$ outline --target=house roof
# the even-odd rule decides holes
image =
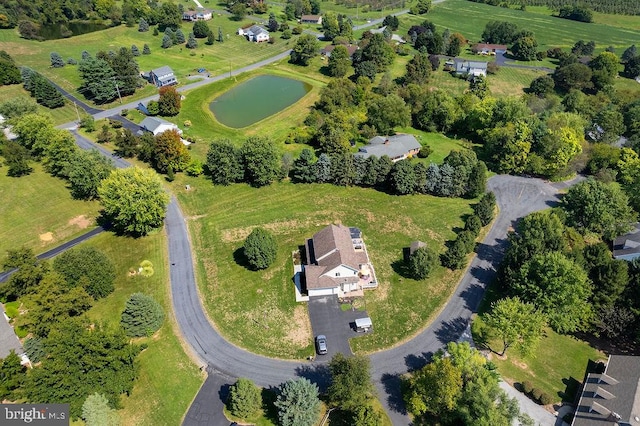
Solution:
[[[0,359],[3,359],[10,354],[10,350],[14,350],[16,354],[21,355],[24,351],[21,344],[13,329],[6,319],[5,314],[4,305],[0,304]]]
[[[382,27],[375,29],[370,29],[369,32],[373,34],[379,33],[383,33],[386,28],[386,26],[382,26]]]
[[[628,233],[618,237],[614,240],[613,247],[613,254],[614,258],[620,258],[629,257],[640,256],[640,223],[636,223],[633,229]]]
[[[321,17],[321,15],[302,15],[301,17],[301,21],[318,21]]]
[[[252,33],[255,37],[256,36],[263,33],[267,35],[269,34],[267,30],[264,28],[258,25],[252,25],[247,31]]]
[[[168,125],[177,128],[175,124],[162,119],[157,117],[146,117],[140,124],[140,126],[150,132],[154,133],[156,129],[163,125]]]
[[[587,376],[576,411],[572,426],[597,426],[623,424],[635,426],[640,426],[640,357],[634,356],[611,355],[609,359],[604,373],[600,374],[589,373]]]
[[[483,49],[490,50],[507,50],[507,46],[502,44],[479,43],[478,43],[472,46],[472,50],[485,50]]]
[[[472,61],[468,60],[454,59],[455,65],[456,63],[456,68],[470,68],[487,69],[488,62],[482,61]]]
[[[399,134],[387,137],[377,136],[371,139],[368,144],[360,149],[355,155],[367,158],[371,156],[381,157],[385,155],[389,156],[392,159],[400,157],[405,155],[411,151],[422,148],[420,144],[413,135],[407,134]]]
[[[174,76],[174,73],[172,69],[168,66],[163,66],[150,71],[160,80],[164,80]]]
[[[308,289],[332,288],[343,283],[356,283],[360,280],[356,272],[353,276],[331,277],[322,274],[340,266],[344,266],[357,272],[362,264],[369,263],[365,252],[356,252],[352,239],[352,231],[346,226],[332,224],[317,232],[307,243],[307,256],[309,260],[309,264],[305,266],[305,276]]]
[[[321,54],[325,55],[330,56],[331,52],[336,48],[336,45],[327,45],[321,50]],[[353,45],[349,44],[350,45],[344,45],[347,49],[349,57],[353,56],[356,50],[360,49],[357,45]]]

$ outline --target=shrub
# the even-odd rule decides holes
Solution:
[[[477,237],[482,227],[482,224],[480,219],[476,214],[468,216],[465,222],[465,230],[470,232]]]
[[[548,405],[553,403],[553,398],[548,394],[543,392],[540,397],[539,402],[543,405]]]
[[[433,147],[432,149],[430,145],[424,144],[426,145],[423,145],[418,153],[418,158],[426,158],[433,153]]]
[[[228,408],[232,415],[242,418],[248,418],[254,415],[262,406],[262,400],[261,391],[251,380],[244,378],[239,378],[230,388],[228,402]]]
[[[540,399],[543,393],[540,389],[536,388],[535,388],[531,391],[531,394],[532,398],[536,401],[540,401]]]
[[[275,261],[277,250],[277,245],[275,239],[268,231],[263,228],[255,228],[246,239],[244,245],[244,253],[250,265],[256,269],[265,269]]]
[[[92,247],[84,247],[70,250],[55,258],[53,264],[55,270],[63,276],[70,287],[83,286],[89,295],[97,300],[110,294],[114,289],[114,281],[116,276],[114,263],[104,253]]]
[[[459,233],[456,239],[461,240],[467,253],[470,253],[474,251],[476,243],[475,238],[476,240],[476,235],[471,232],[472,231],[463,230],[463,231]]]
[[[81,128],[84,128],[87,132],[91,132],[95,131],[95,119],[90,115],[86,115],[81,119],[79,124]]]
[[[133,293],[130,297],[121,316],[121,325],[127,335],[131,337],[135,337],[150,336],[161,327],[164,319],[164,311],[158,302],[150,296],[140,293]]]
[[[437,254],[431,249],[427,247],[420,247],[409,257],[409,270],[411,275],[414,279],[421,280],[427,278],[432,271],[437,266],[438,258]]]
[[[522,384],[522,388],[524,393],[527,394],[531,394],[531,393],[533,390],[534,389],[532,383],[529,381],[524,381]]]
[[[39,338],[33,337],[25,340],[24,344],[24,348],[25,352],[31,361],[33,363],[37,363],[45,357],[46,353],[44,346],[43,340]]]

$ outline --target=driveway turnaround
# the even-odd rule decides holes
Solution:
[[[229,392],[229,388],[236,380],[213,371],[209,371],[208,376],[190,407],[182,424],[184,426],[218,426],[227,425],[230,423],[226,418],[223,412],[224,406]]]
[[[328,351],[326,355],[316,355],[316,361],[328,361],[337,353],[341,353],[347,356],[353,355],[349,343],[349,339],[364,334],[355,332],[353,324],[357,318],[369,317],[367,313],[363,311],[342,311],[336,295],[333,296],[311,297],[308,303],[309,314],[314,336],[323,335],[327,336],[327,345]]]

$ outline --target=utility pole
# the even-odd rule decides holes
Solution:
[[[115,77],[112,77],[114,81],[115,86],[116,88],[120,103],[122,104],[122,99],[120,94],[118,85],[117,81]]]

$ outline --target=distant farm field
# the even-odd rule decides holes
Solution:
[[[42,169],[41,163],[31,163],[34,170],[30,175],[16,178],[6,176],[6,167],[0,168],[0,224],[0,258],[4,257],[6,250],[23,247],[32,248],[36,254],[43,252],[88,231],[96,226],[95,219],[100,208],[98,201],[82,201],[73,199],[63,180],[51,176]]]
[[[603,50],[609,45],[622,49],[638,42],[638,30],[617,27],[600,23],[583,23],[531,12],[497,7],[465,0],[447,0],[434,6],[428,14],[420,17],[413,16],[409,18],[418,23],[426,19],[432,21],[441,29],[448,28],[453,32],[459,32],[472,42],[479,41],[482,33],[487,22],[494,20],[507,21],[517,24],[520,28],[533,31],[538,42],[540,51],[553,47],[569,48],[578,40],[595,40],[597,44],[597,50]],[[607,15],[615,17],[619,15]]]
[[[312,337],[305,306],[295,302],[291,253],[321,228],[331,223],[340,223],[361,228],[380,284],[379,289],[365,292],[365,305],[376,326],[376,332],[371,335],[352,340],[352,346],[356,352],[366,352],[391,346],[409,337],[421,329],[446,300],[463,273],[438,267],[428,279],[421,281],[401,277],[396,271],[402,256],[402,249],[418,238],[438,252],[444,251],[444,242],[454,237],[453,229],[462,225],[464,215],[471,212],[469,200],[442,198],[422,195],[393,196],[371,189],[320,184],[303,185],[284,182],[258,189],[239,184],[226,187],[215,186],[205,178],[191,178],[180,175],[172,185],[186,214],[197,259],[197,275],[204,306],[217,327],[226,338],[244,348],[261,354],[285,358],[304,358],[312,353]],[[242,245],[249,232],[259,225],[273,232],[278,244],[278,254],[275,264],[263,271],[256,272],[247,269],[242,263]],[[188,191],[184,190],[186,183],[192,188]]]

